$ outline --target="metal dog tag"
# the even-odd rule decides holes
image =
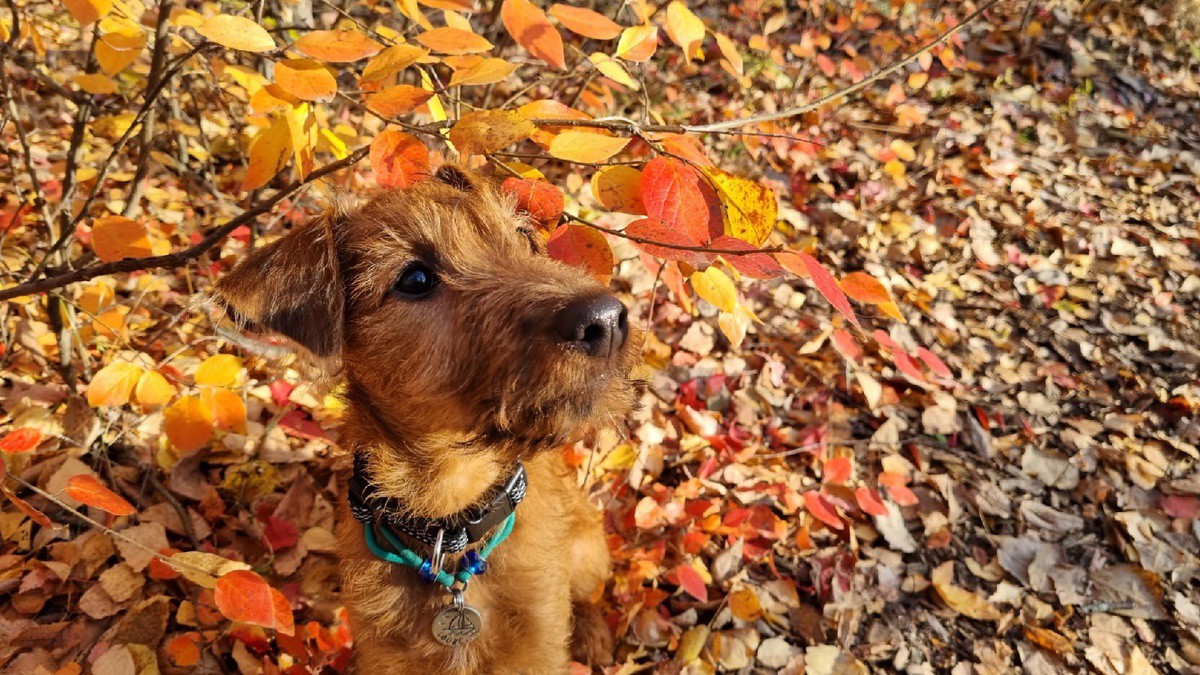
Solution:
[[[477,610],[463,603],[461,592],[456,592],[454,596],[454,603],[440,610],[435,616],[432,626],[433,634],[438,641],[449,646],[462,646],[474,640],[480,633],[482,629],[482,617]]]

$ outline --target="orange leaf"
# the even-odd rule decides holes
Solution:
[[[800,259],[818,291],[840,312],[853,324],[861,328],[857,318],[844,293],[834,277],[814,258],[807,254],[800,253],[796,254]]]
[[[642,200],[640,188],[641,172],[632,166],[618,165],[603,168],[594,174],[591,181],[593,195],[601,205],[610,210],[637,215],[645,215],[645,206]]]
[[[406,44],[398,44],[387,48],[369,61],[365,67],[360,79],[365,84],[378,84],[414,63],[420,58],[426,55],[428,51],[414,45]]]
[[[684,564],[680,564],[675,569],[675,575],[678,581],[678,585],[686,592],[701,602],[707,602],[708,598],[707,586],[703,578],[697,570],[690,565]]]
[[[418,139],[409,134],[389,129],[380,133],[372,140],[370,152],[370,161],[378,186],[394,188],[406,188],[430,176],[430,158],[428,150]]]
[[[0,452],[11,453],[26,452],[34,450],[43,440],[43,435],[39,430],[32,428],[25,427],[12,430],[2,438],[0,438]]]
[[[257,574],[249,570],[235,570],[225,574],[218,579],[214,591],[214,598],[217,608],[223,615],[231,620],[269,628],[275,627],[275,603],[270,586]]]
[[[331,62],[353,62],[379,53],[384,48],[380,43],[356,30],[349,29],[345,30],[320,30],[308,32],[291,45],[309,57]]]
[[[44,527],[51,527],[53,523],[47,516],[24,500],[18,497],[7,490],[0,490],[14,505],[28,517],[36,523]]]
[[[841,530],[845,528],[845,524],[822,494],[814,490],[805,492],[802,496],[806,509],[816,518],[835,530]]]
[[[514,195],[517,201],[517,208],[530,216],[541,229],[549,231],[554,229],[561,217],[564,207],[564,195],[558,188],[548,182],[511,177],[504,180],[501,187],[504,191]]]
[[[146,370],[139,378],[133,392],[133,397],[143,409],[156,409],[166,404],[176,393],[176,389],[158,372],[151,370]]]
[[[449,133],[450,141],[465,155],[486,153],[496,151],[530,137],[537,128],[517,111],[503,110],[481,110],[465,114],[451,129]]]
[[[888,515],[888,509],[876,492],[868,487],[864,486],[858,488],[855,492],[855,498],[860,508],[869,515],[882,516]]]
[[[692,239],[703,243],[709,241],[709,209],[700,187],[701,177],[695,169],[679,160],[667,157],[657,157],[649,162],[642,171],[640,186],[641,195],[648,215],[668,226],[678,229]]]
[[[111,407],[120,406],[128,402],[133,391],[142,373],[142,369],[137,365],[126,362],[114,362],[103,368],[94,375],[87,389],[88,404],[93,407],[107,406]]]
[[[312,59],[291,59],[275,63],[275,81],[283,90],[299,99],[307,101],[328,101],[333,99],[337,92],[337,83],[335,77],[326,66]]]
[[[197,665],[200,660],[201,654],[198,642],[198,634],[191,632],[174,637],[164,646],[164,652],[173,665],[180,667],[189,667]]]
[[[190,395],[179,399],[164,411],[163,427],[166,435],[178,452],[188,454],[197,451],[208,443],[213,431],[214,417],[213,412],[198,395]]]
[[[849,457],[842,456],[831,458],[825,462],[823,467],[825,483],[843,484],[849,481],[853,475],[853,464]]]
[[[252,142],[249,151],[249,162],[241,187],[242,191],[250,191],[263,186],[283,168],[292,154],[292,135],[287,121],[273,114],[270,127],[260,130]],[[279,94],[290,96],[280,88]]]
[[[874,277],[864,272],[853,272],[842,278],[840,285],[847,296],[859,302],[870,304],[879,304],[891,301],[891,296],[886,287]]]
[[[235,392],[229,389],[221,388],[203,389],[201,395],[204,405],[212,411],[214,428],[239,433],[245,433],[247,412],[244,400]]]
[[[71,15],[83,26],[88,25],[103,17],[111,10],[112,4],[112,0],[63,0],[63,1]]]
[[[130,258],[146,257],[154,254],[148,231],[145,225],[124,216],[113,215],[97,219],[92,225],[92,245],[98,258],[107,262]]]
[[[729,607],[732,614],[740,620],[751,622],[755,621],[762,616],[761,604],[755,592],[750,589],[743,589],[729,594],[728,599]]]
[[[624,29],[620,37],[614,56],[630,61],[639,62],[648,61],[653,55],[657,48],[657,42],[658,30],[656,26],[645,24]]]
[[[500,15],[502,22],[509,33],[517,42],[534,56],[559,69],[565,69],[562,37],[550,23],[544,12],[527,0],[503,0]]]
[[[555,230],[547,242],[546,249],[550,257],[572,266],[583,268],[595,276],[605,281],[612,275],[615,262],[613,254],[604,235],[592,228],[580,225],[564,225]]]
[[[279,633],[287,636],[291,636],[295,634],[295,627],[294,618],[291,606],[289,602],[282,592],[271,587],[273,617],[274,617],[275,630]]]
[[[415,40],[422,45],[434,51],[447,54],[466,54],[489,51],[494,45],[486,39],[470,31],[449,27],[442,27],[430,30],[416,36]]]
[[[620,35],[623,30],[621,26],[602,14],[586,8],[557,3],[549,7],[549,15],[554,17],[566,28],[575,33],[588,38],[600,40],[611,40]]]
[[[701,250],[687,250],[674,247],[703,248],[703,244],[683,232],[668,226],[653,218],[644,218],[629,224],[623,232],[627,235],[638,238],[632,240],[635,246],[649,255],[665,259],[686,262],[694,267],[703,266],[712,262],[713,256],[705,253]]]
[[[454,69],[448,86],[488,85],[504,80],[515,71],[518,65],[499,58],[483,58],[472,55],[465,55],[454,57],[448,57],[443,61]]]
[[[80,503],[97,508],[117,516],[128,516],[136,513],[136,509],[127,501],[103,485],[93,476],[86,474],[80,474],[71,477],[67,482],[65,489],[66,494]]]
[[[411,85],[401,84],[385,88],[379,92],[367,95],[365,101],[367,108],[376,113],[385,117],[396,116],[410,111],[423,104],[433,96],[433,92]]]
[[[663,149],[667,154],[676,156],[693,164],[704,167],[714,168],[715,164],[707,156],[700,140],[693,136],[688,136],[681,134],[668,134],[663,137],[660,142]]]

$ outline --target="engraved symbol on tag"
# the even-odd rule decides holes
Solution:
[[[455,603],[440,610],[435,616],[432,627],[435,638],[440,642],[449,646],[460,646],[469,643],[478,636],[482,628],[482,618],[479,612],[473,608],[462,603],[461,597],[455,597]]]

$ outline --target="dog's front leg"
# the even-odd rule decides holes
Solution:
[[[571,591],[573,620],[571,644],[572,658],[580,662],[595,666],[609,665],[613,662],[614,638],[599,605],[593,599],[609,577],[611,560],[602,524],[601,514],[580,494],[574,506],[574,516],[569,539],[572,543],[571,558]]]

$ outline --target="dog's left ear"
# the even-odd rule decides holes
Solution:
[[[278,240],[252,252],[234,269],[217,282],[212,293],[233,320],[251,330],[273,332],[293,340],[319,358],[337,357],[342,350],[345,296],[337,244],[339,225],[345,221],[348,209],[346,205],[335,204],[323,214],[313,217]]]

